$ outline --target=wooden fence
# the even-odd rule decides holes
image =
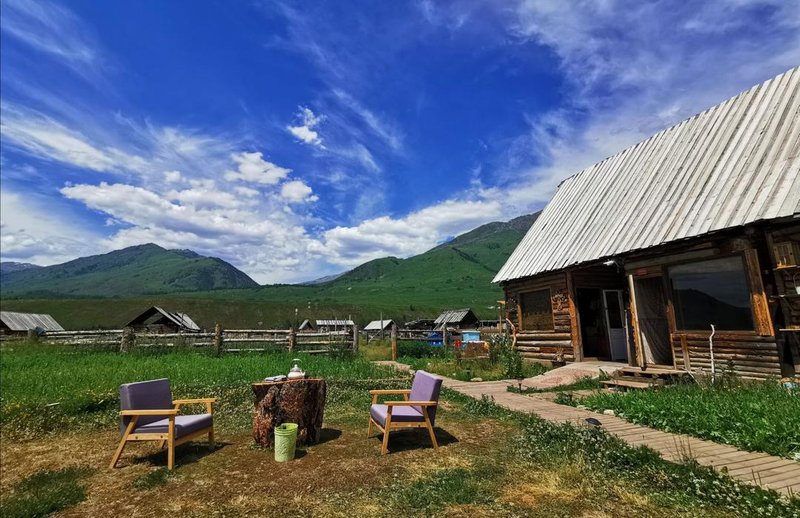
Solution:
[[[181,333],[159,333],[137,332],[130,328],[112,330],[74,331],[47,332],[37,338],[41,342],[56,345],[93,347],[118,349],[121,353],[137,348],[211,348],[217,353],[229,352],[233,353],[262,351],[276,351],[303,352],[309,354],[320,354],[347,350],[358,351],[357,331],[299,332],[292,329],[224,329],[218,324],[213,332]]]

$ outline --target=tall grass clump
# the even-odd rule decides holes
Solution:
[[[797,458],[800,454],[800,392],[787,390],[774,381],[758,382],[738,381],[729,376],[717,383],[680,384],[659,389],[618,393],[597,393],[581,399],[580,403],[594,410],[612,409],[629,421],[674,433],[683,433],[735,446],[750,451],[759,451],[790,458]]]

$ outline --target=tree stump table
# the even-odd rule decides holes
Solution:
[[[320,439],[327,389],[326,382],[321,379],[300,379],[275,382],[262,382],[251,384],[255,397],[255,406],[253,416],[253,436],[256,443],[263,447],[272,447],[274,442],[274,428],[284,423],[298,423],[298,445],[316,444]]]

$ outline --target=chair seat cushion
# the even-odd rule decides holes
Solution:
[[[412,406],[394,406],[392,412],[392,422],[423,422],[424,420],[422,413]],[[381,404],[373,404],[370,409],[370,414],[375,421],[382,426],[385,426],[385,423],[388,411],[387,405]]]
[[[196,415],[178,415],[175,419],[175,438],[179,438],[205,428],[209,428],[213,426],[212,414],[198,414]],[[138,426],[133,433],[168,433],[168,427],[169,419],[165,418],[142,426]]]

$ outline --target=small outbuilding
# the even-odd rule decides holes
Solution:
[[[302,331],[309,332],[314,331],[314,325],[310,320],[306,319],[298,326],[298,331]]]
[[[433,330],[435,326],[435,319],[418,319],[404,323],[406,329],[423,330]]]
[[[199,332],[200,328],[187,314],[180,312],[171,312],[163,309],[157,306],[152,306],[126,324],[125,327],[130,327],[137,331],[144,331],[154,333],[160,333]]]
[[[384,319],[372,321],[365,326],[364,329],[365,333],[370,337],[378,335],[382,335],[391,330],[392,325],[394,325],[394,321],[390,319]]]
[[[480,321],[470,308],[464,308],[462,309],[456,309],[446,310],[440,314],[434,322],[435,329],[439,330],[445,328],[463,329],[468,328],[475,328]]]
[[[64,331],[64,329],[50,314],[40,314],[4,311],[0,311],[0,335],[11,336],[25,336],[30,331],[44,332],[51,331]]]

